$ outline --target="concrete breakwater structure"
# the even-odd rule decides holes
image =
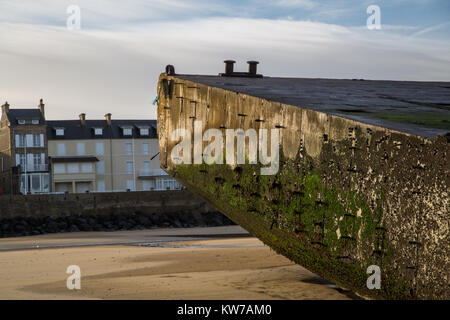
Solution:
[[[161,167],[186,187],[207,201],[277,252],[328,280],[365,297],[384,299],[450,299],[449,164],[450,83],[424,82],[270,78],[256,74],[255,63],[250,63],[250,73],[235,73],[227,60],[227,72],[218,76],[178,75],[170,65],[158,80],[158,127]],[[225,137],[230,129],[250,140],[249,128],[255,131],[279,129],[279,158],[277,174],[261,175],[262,163],[240,164],[220,161],[228,164],[185,163],[179,159],[194,159],[199,149],[202,157],[213,139],[194,133],[199,125],[202,133],[210,129],[218,129]],[[381,289],[368,289],[369,266],[379,266],[381,273]],[[191,141],[189,150],[178,148],[187,139]],[[223,157],[230,160],[231,154],[227,148]],[[250,142],[244,147],[247,152],[251,149]]]
[[[155,228],[186,228],[200,226],[219,226],[233,224],[230,220],[198,197],[186,190],[175,191],[106,193],[23,195],[16,195],[0,196],[0,237],[24,236],[60,232],[129,230]]]

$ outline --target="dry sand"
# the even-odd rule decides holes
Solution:
[[[110,245],[23,250],[13,250],[0,252],[0,299],[239,299],[350,299],[347,295],[342,294],[319,277],[274,252],[255,238],[235,238],[231,239],[202,240],[167,243],[168,247],[154,247],[123,245]],[[69,265],[78,265],[81,269],[81,290],[68,290],[66,286],[67,277],[66,270]],[[15,240],[19,242],[35,241],[34,237]],[[0,248],[3,240],[7,243],[13,240],[0,239]],[[76,238],[76,234],[67,234],[72,239]]]

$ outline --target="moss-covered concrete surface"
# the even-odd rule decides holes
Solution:
[[[333,282],[366,297],[386,299],[450,299],[449,229],[450,215],[448,206],[450,175],[448,160],[449,142],[446,136],[430,139],[352,120],[334,115],[271,101],[162,74],[159,83],[158,120],[161,157],[161,167],[183,184],[203,198],[279,253]],[[175,129],[182,128],[193,131],[194,120],[202,121],[204,130],[211,128],[221,129],[280,128],[280,171],[274,176],[260,175],[260,165],[174,165],[170,156],[172,148],[180,141],[171,141],[170,135]],[[369,290],[366,285],[368,275],[366,271],[371,264],[381,267],[381,289]]]

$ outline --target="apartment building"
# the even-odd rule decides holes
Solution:
[[[7,193],[18,193],[27,194],[46,193],[50,192],[50,178],[48,168],[47,137],[46,138],[45,106],[41,98],[38,108],[32,109],[10,109],[10,105],[6,102],[2,107],[2,113],[0,123],[0,163],[1,167],[0,178],[0,187],[2,192]]]
[[[111,120],[111,114],[106,114],[104,120],[88,120],[83,112],[77,120],[63,120],[47,121],[48,153],[50,162],[51,188],[54,192],[67,192],[80,193],[84,192],[137,191],[164,190],[182,189],[180,185],[159,168],[159,150],[156,120]]]

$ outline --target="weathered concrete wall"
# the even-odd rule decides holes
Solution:
[[[0,220],[9,218],[22,217],[56,217],[74,215],[117,214],[137,211],[148,214],[157,213],[169,213],[179,211],[186,211],[211,212],[218,211],[206,203],[204,201],[187,190],[178,190],[174,191],[142,192],[100,193],[70,194],[36,195],[8,195],[0,196]]]
[[[450,299],[450,290],[449,179],[450,174],[448,162],[449,142],[443,135],[434,140],[362,123],[353,120],[204,85],[175,77],[162,75],[159,82],[158,120],[162,168],[186,186],[278,252],[329,280],[365,296],[376,298],[405,299]],[[203,121],[203,131],[210,128],[249,129],[267,129],[280,128],[280,172],[275,176],[260,176],[259,165],[174,165],[170,156],[171,150],[180,141],[171,141],[170,135],[177,127],[193,131],[194,120]],[[382,273],[381,290],[368,290],[366,268],[378,264]]]

